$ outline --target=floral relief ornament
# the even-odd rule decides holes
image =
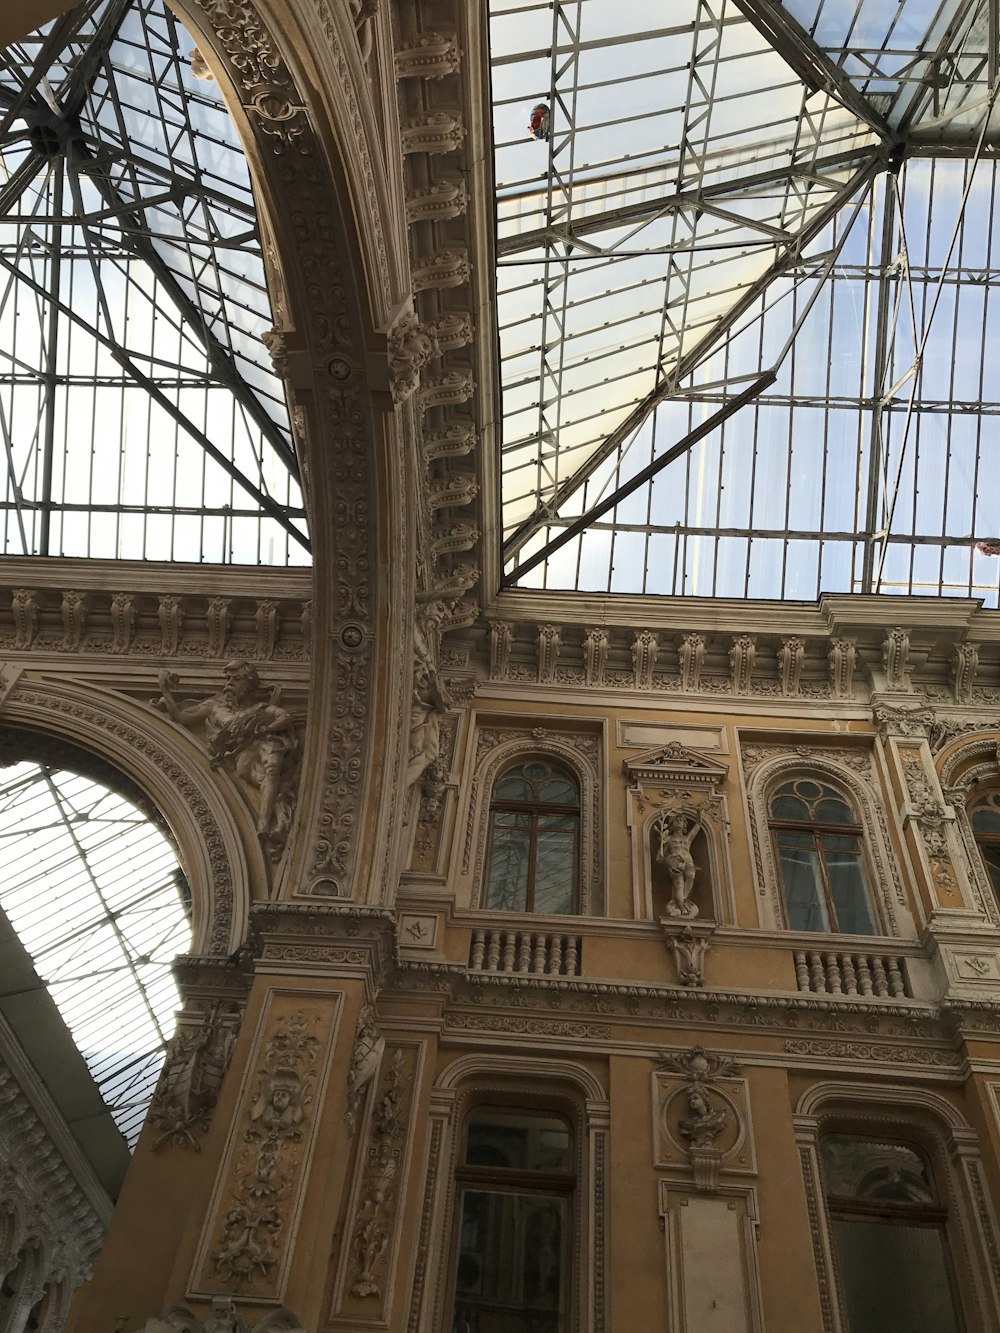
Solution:
[[[281,1206],[291,1192],[295,1149],[312,1099],[319,1043],[314,1033],[316,1018],[299,1009],[281,1021],[266,1047],[237,1166],[236,1189],[224,1217],[221,1237],[213,1256],[215,1271],[224,1278],[241,1284],[267,1275],[276,1262],[277,1242],[284,1220]]]

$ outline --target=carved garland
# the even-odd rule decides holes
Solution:
[[[519,758],[546,757],[560,761],[572,771],[581,787],[580,915],[588,915],[602,910],[602,884],[603,832],[602,788],[599,773],[600,744],[597,736],[590,733],[567,734],[549,731],[539,727],[530,732],[483,728],[478,731],[476,757],[467,813],[462,866],[463,874],[472,877],[471,906],[481,907],[489,822],[489,803],[496,779],[501,770]]]
[[[780,929],[784,922],[784,907],[781,896],[779,874],[768,829],[768,801],[771,790],[781,780],[796,776],[825,777],[846,789],[860,815],[865,853],[874,872],[871,885],[876,897],[876,906],[890,935],[899,936],[898,907],[907,910],[907,903],[897,864],[889,849],[889,832],[882,805],[869,783],[859,774],[818,749],[809,752],[808,759],[790,747],[757,747],[769,751],[772,757],[760,759],[750,772],[747,783],[747,798],[757,891],[769,908],[770,921],[766,923]]]

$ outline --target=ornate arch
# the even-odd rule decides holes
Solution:
[[[986,873],[968,814],[968,804],[979,784],[1000,785],[1000,735],[994,727],[968,735],[937,758],[942,793],[955,812],[955,828],[962,848],[967,878],[976,905],[986,919],[1000,926],[1000,907]]]
[[[871,785],[858,772],[815,749],[805,759],[790,749],[758,764],[752,771],[747,786],[748,809],[758,901],[765,905],[768,919],[760,924],[773,929],[782,929],[784,921],[779,872],[768,832],[768,804],[773,790],[780,782],[796,777],[823,777],[842,789],[849,797],[860,817],[865,855],[872,872],[871,879],[877,914],[888,935],[903,936],[902,924],[913,934],[912,917],[895,857],[891,852],[889,831],[883,807]]]
[[[229,803],[223,797],[225,780],[209,769],[208,758],[191,739],[154,712],[109,691],[82,688],[66,683],[36,682],[21,678],[3,703],[3,717],[8,723],[73,743],[107,761],[144,792],[160,812],[174,835],[193,897],[192,954],[228,956],[245,940],[251,900],[266,898],[266,867],[251,821],[235,790]]]
[[[996,1245],[997,1220],[989,1198],[976,1132],[953,1104],[934,1090],[899,1084],[828,1081],[810,1086],[800,1098],[792,1120],[803,1174],[825,1333],[845,1333],[835,1295],[837,1284],[835,1258],[829,1230],[819,1158],[819,1140],[825,1126],[834,1122],[883,1135],[888,1131],[908,1128],[929,1153],[958,1243],[953,1246],[956,1264],[964,1265],[969,1281],[960,1284],[976,1303],[979,1327],[992,1327],[1000,1323],[1000,1254]]]
[[[578,782],[581,800],[580,915],[598,914],[603,911],[603,788],[598,767],[600,746],[597,734],[583,733],[568,735],[545,731],[503,733],[482,728],[477,732],[479,752],[475,765],[465,816],[461,872],[469,893],[470,905],[474,908],[481,906],[489,824],[489,808],[495,782],[504,769],[519,760],[534,757],[553,759],[569,769]]]
[[[493,1094],[524,1102],[558,1099],[573,1113],[577,1155],[577,1189],[574,1264],[576,1287],[571,1333],[605,1333],[610,1324],[605,1276],[608,1270],[608,1178],[610,1109],[606,1090],[591,1072],[576,1062],[507,1054],[475,1052],[455,1059],[439,1074],[431,1093],[430,1125],[417,1258],[407,1333],[429,1333],[441,1327],[446,1299],[447,1264],[441,1262],[442,1246],[434,1240],[448,1233],[455,1215],[455,1172],[463,1122],[474,1101]]]
[[[393,252],[385,236],[393,211],[389,185],[399,174],[394,162],[378,161],[377,124],[350,9],[319,0],[312,6],[265,0],[171,0],[191,29],[213,75],[220,82],[247,152],[260,212],[276,326],[268,345],[285,381],[301,464],[314,553],[314,653],[297,827],[277,896],[380,897],[401,854],[402,828],[394,819],[408,712],[406,633],[411,614],[416,543],[411,521],[417,479],[415,451],[405,448],[389,394],[385,329],[390,313],[405,296],[405,257]],[[376,736],[385,738],[384,780],[376,782]],[[389,625],[398,626],[387,652],[377,651]],[[360,858],[361,846],[380,847],[380,858]],[[389,504],[375,499],[396,490]]]

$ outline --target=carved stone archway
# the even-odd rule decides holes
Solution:
[[[236,798],[229,805],[204,753],[169,721],[114,692],[21,679],[4,702],[4,722],[70,742],[108,762],[141,789],[160,812],[173,834],[192,894],[192,954],[226,957],[235,951],[245,940],[251,900],[267,897],[267,876],[262,854],[245,808]]]
[[[416,468],[389,395],[384,328],[403,296],[405,261],[386,244],[390,186],[399,171],[377,158],[371,100],[350,14],[322,0],[309,5],[247,0],[171,0],[221,87],[242,139],[254,181],[276,326],[268,341],[276,367],[285,379],[302,471],[314,560],[314,653],[297,820],[277,896],[380,898],[388,892],[401,855],[401,821],[396,820],[408,716],[407,674],[416,544],[409,519],[416,497]]]

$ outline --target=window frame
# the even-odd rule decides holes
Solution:
[[[994,833],[978,830],[975,825],[974,817],[977,806],[986,804],[991,798],[996,803],[993,807],[1000,817],[1000,790],[995,786],[984,786],[972,791],[966,805],[966,814],[984,873],[993,893],[998,905],[1000,905],[1000,828]],[[997,859],[997,865],[991,869],[991,864],[984,852],[985,847],[992,848]]]
[[[571,768],[547,754],[521,756],[500,770],[494,779],[487,811],[486,850],[483,872],[482,906],[485,910],[535,915],[535,898],[539,821],[546,816],[573,817],[575,821],[572,843],[572,902],[568,911],[543,915],[573,916],[581,913],[582,807],[582,792],[579,777]],[[500,908],[489,901],[489,896],[495,847],[494,840],[496,814],[529,815],[530,821],[527,882],[524,908]],[[516,769],[525,767],[533,762],[546,764],[551,770],[572,783],[576,794],[575,804],[535,801],[496,800],[495,793],[500,784]]]
[[[767,827],[780,889],[784,928],[800,930],[811,935],[834,934],[862,935],[871,939],[883,932],[875,894],[871,890],[871,876],[868,861],[864,823],[857,811],[854,800],[824,774],[797,773],[793,775],[783,774],[769,790],[766,799]],[[811,835],[820,875],[820,882],[827,919],[826,928],[819,930],[790,926],[788,896],[778,835],[781,831]],[[827,836],[852,836],[858,840],[862,890],[872,924],[871,932],[844,931],[838,922],[835,899],[831,888],[823,839]],[[809,781],[834,793],[852,812],[855,822],[838,824],[817,820],[794,820],[772,816],[772,804],[783,788],[799,781]]]
[[[874,1124],[845,1126],[835,1122],[825,1124],[817,1139],[819,1173],[823,1189],[823,1201],[837,1282],[837,1293],[844,1333],[854,1333],[848,1323],[848,1303],[843,1274],[843,1263],[832,1223],[837,1219],[884,1224],[890,1226],[908,1225],[937,1231],[941,1235],[944,1266],[958,1333],[968,1333],[970,1327],[955,1258],[955,1237],[949,1208],[944,1199],[939,1180],[940,1169],[922,1142],[905,1134],[906,1125],[893,1125],[888,1133],[880,1133]],[[823,1154],[824,1141],[833,1136],[900,1145],[915,1153],[923,1162],[934,1197],[934,1201],[870,1200],[833,1194],[830,1189]]]

